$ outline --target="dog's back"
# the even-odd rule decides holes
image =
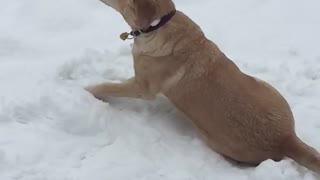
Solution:
[[[171,100],[176,107],[186,115],[201,132],[212,149],[235,160],[250,163],[259,163],[264,160],[269,159],[279,160],[287,156],[310,169],[320,173],[320,157],[319,153],[299,140],[294,131],[294,121],[292,113],[288,104],[281,94],[268,84],[243,73],[238,68],[228,57],[224,55],[216,45],[205,37],[199,26],[181,12],[177,11],[170,21],[157,30],[135,38],[133,50],[135,77],[126,83],[120,84],[113,84],[107,83],[86,88],[99,99],[107,96],[128,97],[135,97],[139,98],[152,97],[158,93],[163,93]],[[156,18],[164,16],[175,9],[173,2],[169,0],[102,0],[107,4],[111,6],[122,14],[129,25],[133,28],[144,28],[145,24],[150,23]],[[141,16],[141,11],[146,11],[149,16]]]
[[[239,69],[229,58],[224,55],[216,45],[202,35],[202,31],[198,29],[199,32],[193,32],[197,29],[197,25],[182,14],[180,22],[189,23],[180,25],[184,27],[191,27],[193,34],[200,36],[192,38],[185,37],[184,42],[179,49],[187,48],[182,52],[189,52],[184,58],[188,59],[184,66],[184,75],[170,90],[165,93],[174,104],[191,119],[193,123],[201,132],[212,149],[237,161],[256,164],[268,159],[279,160],[286,156],[291,158],[310,169],[319,173],[320,165],[320,157],[318,152],[305,144],[296,136],[294,128],[294,119],[290,108],[287,102],[279,92],[270,85],[265,82],[242,73]],[[190,44],[197,47],[189,48]]]

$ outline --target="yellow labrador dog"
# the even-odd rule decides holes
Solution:
[[[302,142],[296,135],[294,128],[294,118],[287,102],[278,91],[265,82],[245,74],[212,42],[206,38],[200,27],[180,11],[176,11],[174,3],[170,0],[101,0],[107,5],[113,8],[121,14],[132,29],[131,33],[121,35],[121,39],[134,38],[134,43],[132,51],[134,62],[135,76],[124,83],[105,83],[87,87],[86,90],[93,94],[96,98],[104,100],[108,97],[125,97],[149,99],[153,99],[157,94],[162,93],[182,112],[190,119],[203,136],[208,145],[215,151],[236,161],[253,164],[257,164],[267,159],[280,160],[285,157],[289,157],[313,171],[320,173],[320,155],[316,150]]]

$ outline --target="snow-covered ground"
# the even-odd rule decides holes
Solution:
[[[118,37],[121,32],[129,30],[127,26],[120,15],[96,0],[0,0],[0,180],[186,180],[272,180],[314,180],[320,178],[287,158],[280,162],[267,161],[256,167],[243,167],[231,163],[206,147],[190,124],[175,110],[165,98],[161,97],[152,102],[128,99],[113,99],[108,103],[99,102],[83,90],[83,86],[97,82],[123,80],[133,74],[130,52],[130,42],[122,42]],[[320,0],[219,0],[176,0],[177,8],[184,11],[200,25],[210,39],[216,42],[225,53],[235,61],[244,72],[266,80],[279,89],[289,102],[296,118],[296,129],[298,134],[304,141],[320,150],[320,19]]]

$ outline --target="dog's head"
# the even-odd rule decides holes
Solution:
[[[120,13],[131,28],[135,30],[147,28],[150,24],[153,21],[165,15],[169,12],[175,9],[175,6],[172,0],[101,0],[102,2],[111,7]]]

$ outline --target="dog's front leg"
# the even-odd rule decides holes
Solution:
[[[92,86],[89,86],[85,88],[85,89],[98,99],[102,100],[106,100],[107,97],[124,97],[135,98],[148,99],[152,99],[155,97],[155,93],[153,93],[144,85],[136,81],[135,78],[132,78],[127,81],[122,83],[104,83]]]

